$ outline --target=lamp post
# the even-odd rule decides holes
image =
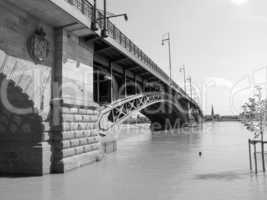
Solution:
[[[104,14],[103,18],[104,22],[104,26],[102,31],[101,32],[102,37],[108,37],[107,32],[107,4],[106,0],[104,0],[103,7],[104,5],[104,13],[102,14]]]
[[[190,85],[190,95],[192,99],[192,79],[190,75],[187,79],[189,81]],[[190,120],[192,116],[191,113],[191,106],[189,102],[188,104],[188,116]]]
[[[184,65],[180,68],[180,72],[183,72],[184,76],[184,88],[186,94],[186,89],[187,91],[186,86],[186,74],[185,65]]]
[[[187,79],[189,81],[190,85],[190,94],[191,98],[193,98],[192,95],[192,79],[190,75]]]
[[[128,15],[126,13],[120,14],[113,14],[109,16],[107,16],[107,0],[104,0],[103,5],[104,9],[103,10],[103,16],[97,19],[96,17],[97,15],[97,0],[94,0],[94,3],[92,15],[92,20],[91,29],[94,31],[98,30],[96,25],[98,20],[103,20],[103,28],[101,32],[102,37],[108,37],[107,32],[107,20],[111,19],[109,18],[124,17],[125,21],[128,21]]]
[[[169,67],[170,75],[169,79],[170,83],[170,86],[172,86],[172,69],[171,54],[171,44],[170,33],[167,33],[167,37],[162,39],[162,46],[166,45],[165,44],[166,41],[168,43],[169,57]]]
[[[97,12],[96,14],[97,8],[97,2],[98,1],[94,0],[94,2],[92,16],[91,28],[93,31],[97,31],[96,20],[96,16]]]

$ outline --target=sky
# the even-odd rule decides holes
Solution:
[[[162,47],[161,42],[162,36],[169,31],[171,36],[172,63],[173,79],[183,88],[183,75],[178,69],[185,64],[187,76],[192,76],[194,88],[194,96],[200,104],[205,114],[210,114],[212,103],[216,113],[223,115],[238,114],[241,110],[241,105],[246,102],[248,97],[253,95],[253,86],[258,85],[265,86],[267,59],[267,0],[107,0],[108,4],[108,10],[112,13],[127,13],[129,18],[129,22],[125,22],[122,18],[112,19],[115,24],[169,75],[168,54],[167,46]]]

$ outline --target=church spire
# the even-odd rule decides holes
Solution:
[[[211,116],[213,120],[214,118],[214,109],[213,104],[211,110]]]

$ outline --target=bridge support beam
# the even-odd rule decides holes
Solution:
[[[56,31],[56,69],[54,74],[56,86],[53,90],[53,123],[51,132],[52,158],[53,161],[51,169],[53,173],[63,173],[74,168],[99,160],[102,157],[100,140],[96,126],[97,118],[98,114],[97,110],[98,106],[93,101],[93,56],[94,46],[87,43],[87,49],[80,45],[81,41],[76,37],[61,29]],[[71,50],[75,48],[76,51]]]

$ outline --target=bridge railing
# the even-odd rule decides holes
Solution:
[[[163,70],[136,45],[124,34],[109,20],[107,20],[107,33],[109,37],[110,37],[118,43],[125,49],[146,65],[153,71],[157,73],[161,79],[167,82],[169,81],[169,77]],[[93,5],[87,0],[64,0],[79,9],[83,14],[90,18],[92,18],[93,12]],[[104,26],[103,14],[101,11],[97,10],[96,17],[98,26],[103,30]],[[186,94],[183,89],[178,86],[173,80],[171,85],[181,93],[185,95],[187,95]]]
[[[91,3],[89,1],[85,0],[63,0],[65,1],[79,9],[83,14],[90,18],[92,17],[93,11],[93,7]]]

